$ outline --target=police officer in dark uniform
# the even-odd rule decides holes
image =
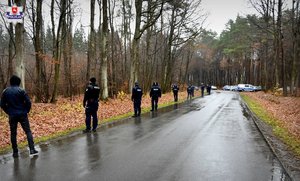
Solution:
[[[157,82],[153,82],[153,84],[150,91],[151,102],[152,108],[150,111],[152,111],[157,110],[158,106],[158,101],[161,96],[161,90]]]
[[[202,82],[201,84],[201,97],[204,97],[204,92],[205,86]]]
[[[13,152],[13,157],[16,158],[20,155],[18,155],[17,134],[17,129],[18,123],[20,123],[27,137],[30,155],[34,155],[38,154],[38,150],[35,150],[33,138],[28,118],[28,113],[30,112],[31,106],[31,102],[29,97],[25,91],[19,87],[21,80],[18,76],[13,75],[10,79],[10,84],[11,86],[5,89],[2,94],[1,99],[1,104],[0,102],[1,107],[4,111],[9,117],[9,121],[11,136],[11,140]]]
[[[92,130],[94,132],[95,132],[98,125],[97,110],[98,112],[99,102],[99,97],[100,89],[98,85],[96,83],[96,78],[92,77],[91,79],[90,77],[90,82],[85,91],[83,103],[83,105],[85,108],[86,119],[85,121],[86,125],[86,129],[82,132],[86,133],[91,131],[91,117],[93,117]]]
[[[174,97],[174,101],[177,102],[178,100],[178,96],[179,86],[178,88],[177,84],[174,84],[172,87],[172,89]]]
[[[187,99],[192,99],[193,88],[190,84],[187,88],[187,95],[188,93]]]
[[[206,84],[208,85],[206,86],[208,95],[212,94],[211,93],[211,85],[210,84]]]
[[[140,88],[138,82],[135,82],[135,86],[132,90],[132,94],[131,99],[133,101],[134,105],[134,116],[132,117],[136,117],[140,116],[141,112],[141,103],[143,92],[142,93],[142,88]]]

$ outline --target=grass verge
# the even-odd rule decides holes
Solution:
[[[249,96],[241,94],[242,99],[244,100],[252,112],[256,114],[257,117],[272,127],[273,133],[279,138],[287,145],[288,145],[295,154],[300,157],[300,140],[298,139],[288,131],[288,129],[284,127],[283,122],[275,118],[263,108],[260,104],[249,97]]]

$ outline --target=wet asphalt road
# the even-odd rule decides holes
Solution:
[[[35,180],[39,181],[50,180],[90,180],[113,181],[194,181],[203,180],[222,181],[226,180],[243,181],[290,180],[277,159],[269,148],[253,122],[244,113],[238,93],[228,92],[221,92],[200,98],[188,103],[160,110],[154,113],[148,113],[139,118],[132,118],[116,125],[100,129],[96,133],[86,134],[74,134],[66,138],[38,145],[40,153],[37,157],[30,158],[27,152],[22,153],[19,159],[14,159],[8,154],[0,157],[0,180]]]

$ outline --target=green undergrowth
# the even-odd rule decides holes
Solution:
[[[84,121],[83,119],[83,124],[78,127],[72,128],[49,135],[41,136],[43,137],[34,138],[34,139],[35,144],[42,143],[51,140],[61,137],[66,136],[72,133],[81,131],[81,130],[85,129],[85,126]],[[100,127],[105,124],[119,120],[131,117],[133,114],[133,112],[129,112],[121,115],[118,115],[102,120],[98,127]],[[176,103],[173,101],[160,104],[159,105],[159,109],[170,106],[176,104],[182,103],[186,101],[185,99],[178,99],[180,100]],[[0,154],[4,154],[9,152],[11,149],[11,145],[8,146],[0,148]],[[18,143],[18,147],[21,149],[25,149],[23,148],[27,147],[27,141],[22,141],[24,142]],[[150,112],[151,107],[147,107],[142,109],[142,113],[145,113]],[[198,97],[194,97],[193,99],[197,98]]]
[[[260,119],[272,127],[273,133],[279,138],[287,145],[288,145],[293,152],[299,157],[300,157],[300,140],[290,133],[286,127],[284,127],[283,122],[275,118],[263,108],[260,104],[249,97],[249,96],[241,94],[242,99],[244,100],[252,112]]]

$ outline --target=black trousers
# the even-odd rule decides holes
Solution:
[[[91,117],[93,118],[92,129],[95,130],[96,130],[97,126],[98,126],[98,122],[97,111],[99,109],[91,109],[87,108],[85,111],[86,117],[85,124],[86,122],[86,130],[91,130]]]
[[[187,99],[192,99],[192,93],[188,93]]]
[[[134,115],[136,116],[140,116],[141,112],[141,100],[134,100],[133,104],[134,102]]]
[[[29,121],[27,115],[25,116],[13,116],[9,117],[10,130],[11,134],[11,138],[12,148],[14,152],[18,152],[17,137],[17,129],[18,123],[20,123],[27,137],[28,145],[31,151],[32,150],[34,149],[34,145],[32,133],[30,129],[30,126]]]
[[[177,102],[178,100],[178,92],[173,92],[174,97],[174,101]]]
[[[152,110],[157,110],[158,106],[158,98],[152,98],[151,100]]]
[[[204,89],[201,89],[201,97],[204,97]]]

